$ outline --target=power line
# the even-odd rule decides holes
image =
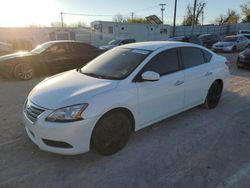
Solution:
[[[88,16],[99,17],[103,17],[101,16],[106,17],[110,17],[114,15],[102,15],[88,14],[75,13],[61,12],[65,15],[69,15],[82,16]]]
[[[159,5],[154,5],[156,6],[153,6],[141,9],[135,10],[132,12],[140,12],[145,11],[151,9],[159,7],[157,6]]]

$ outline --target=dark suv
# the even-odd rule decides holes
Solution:
[[[199,38],[203,43],[203,47],[204,46],[207,48],[212,48],[212,45],[217,42],[219,41],[219,36],[215,34],[202,34],[204,35],[200,35]]]
[[[202,41],[196,36],[194,35],[189,35],[187,36],[181,36],[170,38],[170,41],[186,42],[192,43],[200,45],[203,45]]]

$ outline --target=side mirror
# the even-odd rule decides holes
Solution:
[[[142,80],[149,81],[158,81],[160,79],[160,75],[158,73],[151,71],[148,71],[144,72],[141,76]]]

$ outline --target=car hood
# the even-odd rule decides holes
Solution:
[[[37,105],[47,109],[56,109],[72,105],[88,102],[88,99],[94,96],[107,91],[115,88],[119,81],[100,79],[87,76],[75,70],[71,70],[51,77],[43,81],[36,86],[30,93],[28,97],[28,100]]]
[[[6,55],[0,56],[0,62],[3,61],[9,60],[21,57],[25,57],[35,55],[29,52],[17,52],[19,53],[15,53]]]
[[[234,42],[218,42],[213,45],[220,46],[230,46],[234,45]]]
[[[111,49],[115,47],[117,45],[104,45],[99,47],[101,49]]]

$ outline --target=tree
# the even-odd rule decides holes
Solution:
[[[116,14],[115,16],[114,14],[113,21],[116,22],[126,22],[126,18],[122,15],[120,14]]]
[[[131,19],[133,18],[127,18],[126,22],[131,23],[147,23],[147,20],[145,18],[135,17],[136,18]]]
[[[116,14],[113,18],[114,23],[115,22],[128,23],[147,23],[147,20],[145,18],[137,17],[136,16],[132,19],[131,17],[126,17],[120,14]]]
[[[241,5],[241,10],[244,17],[242,20],[242,22],[250,22],[250,9],[249,5],[250,3],[246,3],[246,4]]]
[[[220,16],[215,19],[215,24],[220,24],[218,25],[225,24],[229,24],[238,23],[240,18],[239,13],[238,15],[237,11],[230,9],[229,8],[226,15],[221,14]]]
[[[71,27],[72,28],[76,28],[87,27],[87,24],[84,22],[82,22],[78,21],[80,22],[65,23],[64,21],[63,26],[63,27],[67,28]],[[51,22],[51,27],[62,27],[62,26],[61,22]]]
[[[84,22],[79,22],[81,21],[75,23],[71,23],[67,24],[67,27],[80,28],[89,26]]]
[[[62,26],[61,22],[52,22],[50,23],[51,27],[61,27]],[[67,27],[67,24],[66,23],[62,24],[65,26],[63,27]]]
[[[182,25],[190,26],[192,25],[193,15],[193,7],[189,4],[188,3],[186,10],[186,15],[183,20]],[[195,25],[200,24],[199,19],[206,6],[206,2],[205,1],[201,1],[197,3],[195,17]]]

